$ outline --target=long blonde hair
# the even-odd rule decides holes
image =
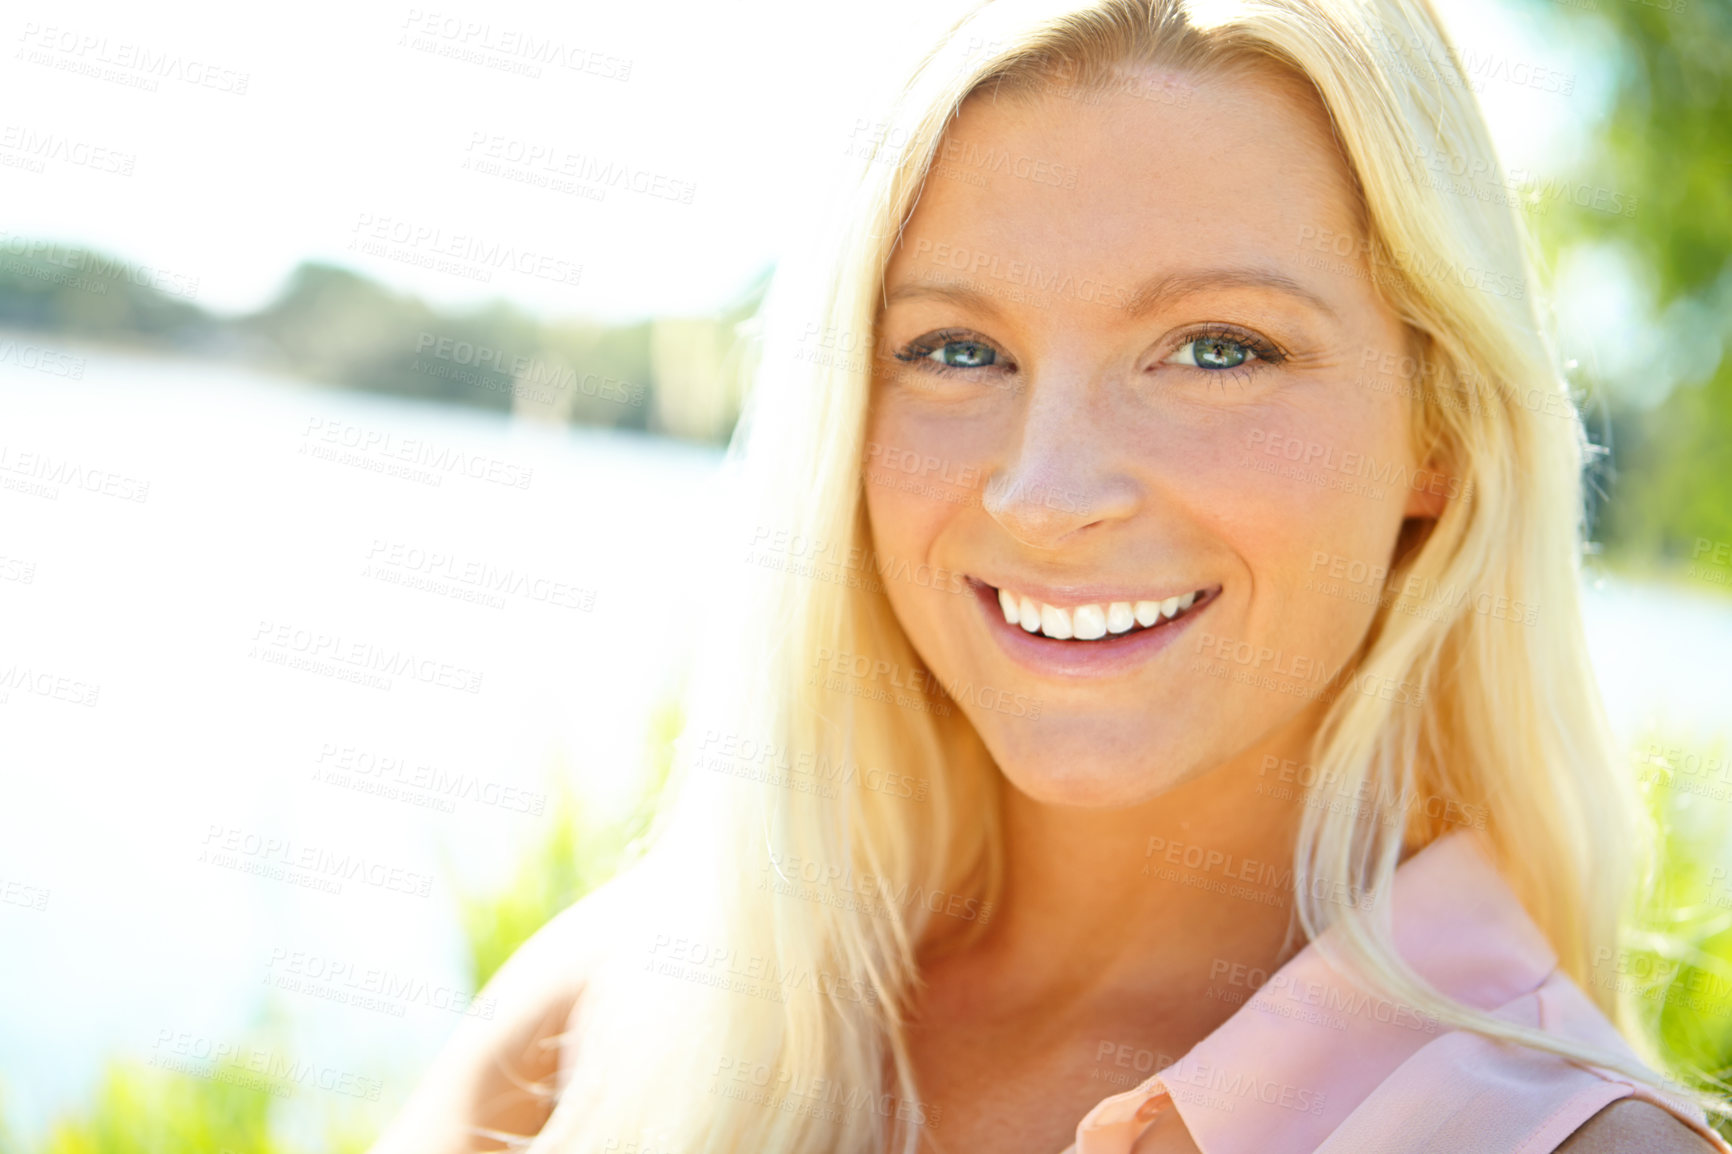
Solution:
[[[1380,694],[1345,692],[1333,699],[1312,749],[1317,778],[1346,795],[1382,797],[1402,820],[1366,822],[1342,806],[1305,806],[1294,870],[1296,912],[1313,940],[1327,927],[1342,959],[1376,987],[1443,1022],[1652,1079],[1651,1072],[1444,999],[1401,962],[1380,918],[1317,900],[1319,893],[1385,893],[1404,845],[1424,845],[1446,831],[1445,816],[1412,801],[1435,797],[1480,814],[1502,871],[1573,977],[1609,1014],[1621,1014],[1613,991],[1592,977],[1595,953],[1614,949],[1639,843],[1633,782],[1620,766],[1591,671],[1578,600],[1588,442],[1541,322],[1527,234],[1509,201],[1437,188],[1423,157],[1495,163],[1486,126],[1425,0],[994,0],[975,9],[926,57],[862,152],[851,196],[821,240],[779,268],[765,311],[751,394],[724,470],[739,514],[688,560],[711,617],[676,758],[677,791],[658,822],[653,848],[628,877],[636,916],[587,980],[571,1076],[532,1152],[880,1152],[893,1137],[911,1149],[924,1115],[903,1035],[920,949],[940,923],[986,925],[1001,884],[1000,774],[968,722],[940,691],[889,707],[824,687],[831,666],[912,673],[922,666],[885,597],[860,491],[875,323],[884,270],[953,116],[977,89],[1103,92],[1140,67],[1200,76],[1240,66],[1281,69],[1314,85],[1357,182],[1376,287],[1413,333],[1413,443],[1464,486],[1429,532],[1392,559],[1386,587],[1483,591],[1539,610],[1532,628],[1517,628],[1461,599],[1432,615],[1379,608],[1353,668],[1368,678],[1423,687],[1424,708],[1399,708]]]

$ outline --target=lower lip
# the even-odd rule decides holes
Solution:
[[[1153,658],[1175,642],[1181,633],[1219,598],[1219,587],[1206,591],[1206,599],[1173,620],[1121,636],[1088,641],[1055,640],[1006,622],[996,589],[969,578],[987,621],[987,626],[1009,658],[1032,673],[1061,677],[1110,677],[1125,674]]]

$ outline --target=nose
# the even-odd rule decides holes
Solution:
[[[1036,549],[1053,549],[1073,544],[1076,536],[1128,518],[1140,502],[1137,484],[1122,466],[1120,442],[1102,389],[1084,378],[1069,376],[1028,381],[1020,419],[1013,432],[1014,443],[1002,461],[988,474],[982,497],[982,508],[1021,543]]]

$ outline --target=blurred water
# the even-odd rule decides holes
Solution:
[[[344,965],[352,988],[376,970],[407,991],[366,1012],[294,991],[292,1059],[385,1082],[382,1098],[397,1097],[393,1065],[416,1062],[456,1024],[450,993],[465,991],[446,861],[474,886],[498,885],[546,818],[546,773],[560,756],[597,805],[618,805],[636,782],[649,712],[677,674],[692,616],[704,608],[692,545],[719,452],[654,439],[515,423],[505,417],[303,386],[225,367],[86,352],[82,380],[0,364],[0,714],[0,1084],[27,1128],[90,1084],[103,1054],[160,1055],[239,1041],[271,978]],[[324,652],[418,663],[378,687],[283,665],[321,634],[342,639]],[[362,866],[333,894],[241,870],[272,861],[338,861],[346,853]],[[422,468],[438,485],[312,454],[372,438],[358,458],[383,466],[460,449],[474,465]],[[31,453],[79,467],[94,492],[72,479],[37,493]],[[476,602],[404,584],[437,574],[458,590],[501,589]]]
[[[554,760],[563,757],[587,796],[611,806],[631,794],[650,708],[678,674],[694,615],[706,611],[700,539],[719,453],[640,437],[524,425],[499,416],[333,391],[212,364],[86,352],[81,380],[0,362],[0,761],[0,1085],[27,1132],[89,1090],[104,1055],[169,1058],[240,1040],[240,1031],[273,990],[292,1014],[285,1057],[399,1100],[424,1057],[455,1025],[465,992],[447,863],[475,886],[499,884],[543,819],[532,812]],[[1588,592],[1594,656],[1622,735],[1657,720],[1679,735],[1726,733],[1732,692],[1732,599],[1606,582]],[[242,871],[272,838],[278,857],[354,858],[365,867],[334,894]],[[322,634],[341,653],[417,659],[382,688],[328,675],[357,666],[327,659],[322,673],[282,664]],[[359,1008],[281,986],[335,968],[324,990],[378,988],[375,1002]],[[498,584],[506,590],[477,601],[408,586],[416,576],[442,575],[461,590]],[[89,484],[32,481],[33,453],[76,466]],[[381,472],[409,456],[440,483]],[[456,449],[480,476],[424,464]],[[348,461],[318,455],[347,441],[369,446]],[[415,778],[424,763],[446,776]]]

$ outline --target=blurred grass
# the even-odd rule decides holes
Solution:
[[[522,943],[555,915],[609,879],[639,854],[672,763],[673,743],[684,721],[677,706],[666,702],[652,716],[645,784],[630,815],[621,822],[595,823],[568,787],[553,793],[551,821],[546,836],[527,847],[511,881],[501,892],[458,892],[459,916],[468,949],[473,988],[479,990]],[[555,781],[569,781],[569,774],[558,773]]]
[[[363,1154],[373,1135],[351,1124],[333,1123],[317,1146],[302,1146],[273,1131],[273,1095],[264,1090],[223,1080],[226,1071],[245,1072],[241,1067],[217,1067],[218,1077],[201,1078],[150,1067],[141,1061],[111,1063],[91,1102],[76,1114],[63,1117],[52,1126],[43,1154],[318,1154]]]
[[[56,1119],[33,1154],[365,1154],[382,1124],[376,1108],[324,1109],[322,1132],[308,1140],[291,1133],[306,1127],[291,1125],[282,1108],[297,1088],[254,1075],[241,1064],[213,1063],[203,1076],[156,1067],[140,1057],[110,1062],[89,1101]],[[560,773],[550,794],[550,816],[541,838],[528,844],[509,882],[500,890],[486,893],[458,891],[458,913],[467,948],[472,989],[479,991],[509,956],[543,924],[618,871],[638,853],[671,766],[673,743],[683,723],[678,706],[664,702],[653,714],[642,789],[624,821],[596,821]],[[254,1024],[247,1041],[268,1052],[282,1054],[287,1031],[267,1017]],[[25,1154],[27,1148],[7,1124],[4,1087],[0,1084],[0,1154]]]
[[[1630,969],[1653,979],[1625,984],[1625,997],[1646,1032],[1649,1057],[1680,1081],[1711,1088],[1732,1074],[1732,887],[1732,783],[1716,795],[1700,767],[1729,753],[1726,742],[1686,748],[1654,734],[1646,735],[1630,753],[1658,836],[1659,866],[1629,921]],[[278,1109],[278,1094],[245,1084],[157,1069],[137,1059],[111,1063],[90,1102],[56,1120],[36,1154],[364,1154],[379,1122],[362,1113],[331,1114],[316,1141],[291,1137]],[[479,990],[518,946],[553,916],[605,881],[638,853],[671,764],[672,744],[682,722],[677,708],[665,704],[655,715],[644,789],[625,821],[598,823],[570,790],[557,792],[549,822],[539,840],[527,845],[509,883],[495,892],[461,892],[458,901],[474,987]],[[0,1097],[0,1154],[22,1154],[24,1148],[8,1130]],[[262,1046],[278,1041],[266,1026],[256,1032]],[[1732,1137],[1732,1123],[1719,1123],[1721,1131]]]
[[[1631,752],[1657,840],[1654,885],[1642,896],[1629,924],[1631,978],[1623,995],[1651,1041],[1653,1058],[1679,1081],[1725,1095],[1732,1075],[1732,784],[1724,768],[1729,752],[1725,737],[1693,747],[1667,741],[1652,731]],[[1732,1120],[1716,1120],[1717,1130],[1732,1139]]]

